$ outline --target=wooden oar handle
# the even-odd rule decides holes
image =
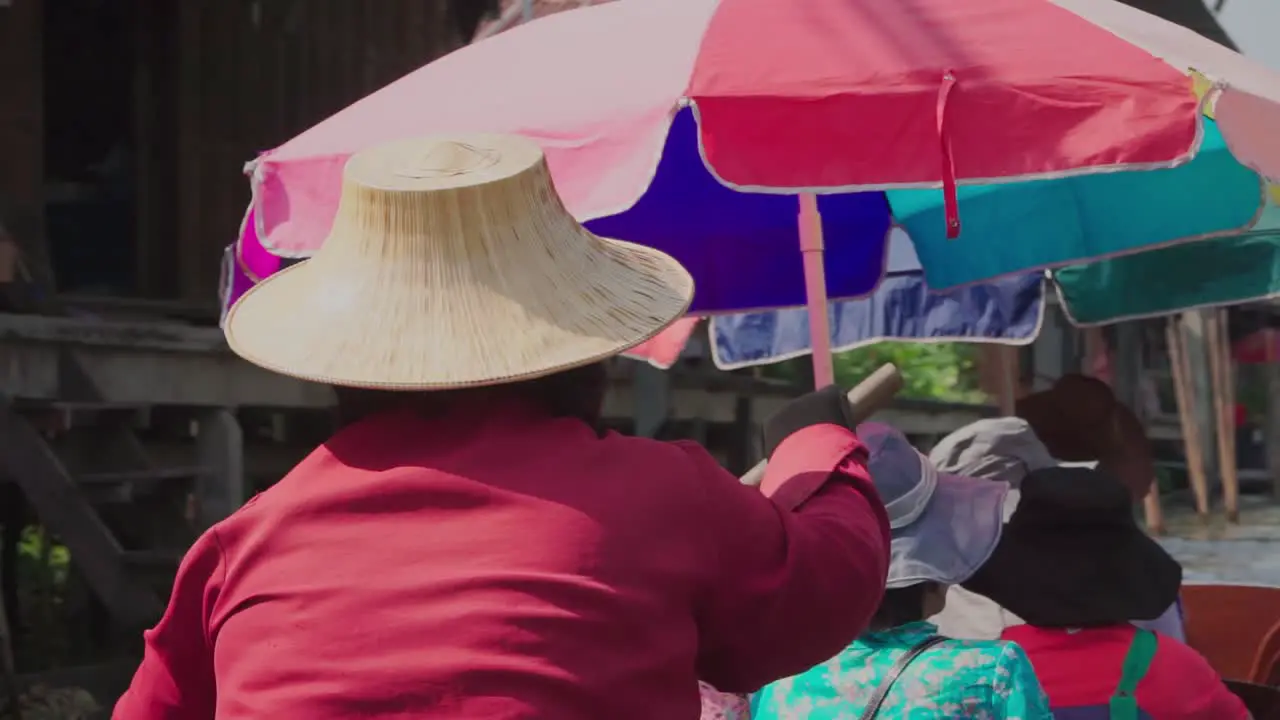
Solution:
[[[851,418],[854,425],[862,423],[889,403],[902,388],[904,380],[899,370],[892,363],[886,363],[864,379],[847,393],[847,399],[851,407]],[[740,478],[744,485],[757,486],[763,481],[767,460],[759,463]]]

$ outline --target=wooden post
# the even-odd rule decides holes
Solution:
[[[1232,354],[1226,313],[1224,309],[1222,324],[1222,340],[1220,347],[1223,354],[1223,363],[1226,387],[1232,402],[1231,410],[1228,416],[1229,428],[1228,440],[1230,464],[1230,484],[1233,489],[1233,496],[1227,508],[1229,522],[1239,522],[1239,507],[1240,489],[1238,457],[1236,415],[1235,410],[1238,388],[1235,366]]]
[[[43,10],[41,0],[11,0],[0,7],[0,68],[4,68],[0,85],[0,219],[19,246],[36,283],[53,285],[45,234],[44,211],[44,143]]]
[[[1195,419],[1198,429],[1206,477],[1213,477],[1217,466],[1215,434],[1216,421],[1214,412],[1212,374],[1210,366],[1207,326],[1208,310],[1198,310],[1181,313],[1185,353],[1184,358],[1188,372],[1188,384],[1194,394]]]
[[[1206,313],[1206,343],[1209,360],[1215,434],[1217,443],[1218,474],[1222,485],[1225,512],[1229,522],[1239,522],[1239,490],[1234,444],[1234,394],[1231,387],[1229,350],[1227,346],[1225,321],[1225,311],[1213,310]]]
[[[670,372],[655,367],[645,362],[631,362],[632,370],[629,390],[632,397],[632,408],[635,436],[654,438],[666,422],[670,413]]]
[[[178,76],[183,52],[178,37],[179,4],[135,0],[134,89],[134,142],[136,202],[136,275],[138,289],[144,297],[177,297],[181,290],[178,263],[182,245],[190,235],[178,234],[178,164],[185,161],[178,151],[178,96],[180,92]]]
[[[752,393],[743,393],[736,396],[734,406],[734,419],[732,425],[730,445],[726,448],[726,468],[736,475],[742,474],[754,464],[752,441],[755,435],[752,414],[754,399]]]
[[[1135,417],[1143,421],[1143,431],[1147,429],[1141,401],[1140,382],[1143,349],[1140,327],[1137,323],[1121,323],[1114,327],[1115,344],[1111,352],[1112,386],[1118,401],[1133,411]],[[1143,498],[1144,519],[1149,532],[1155,535],[1162,535],[1165,531],[1158,478],[1152,477],[1149,491]]]
[[[757,441],[760,435],[753,413],[758,388],[754,385],[745,392],[739,391],[735,399],[734,418],[731,439],[727,454],[727,468],[736,475],[740,475],[755,464],[758,458]],[[752,368],[752,379],[760,379],[759,368]]]
[[[1266,371],[1267,393],[1267,400],[1264,435],[1267,465],[1267,469],[1271,476],[1273,497],[1280,500],[1280,365],[1275,350],[1275,342],[1270,329],[1264,329]]]
[[[1045,308],[1041,329],[1030,349],[1032,356],[1032,371],[1026,388],[1028,392],[1036,392],[1049,389],[1055,380],[1066,373],[1067,364],[1066,360],[1069,342],[1068,330],[1062,317],[1062,310],[1053,303]]]
[[[1097,327],[1093,327],[1084,329],[1083,336],[1083,346],[1084,352],[1080,373],[1102,380],[1110,385],[1111,375],[1109,348],[1102,329]]]
[[[204,470],[197,482],[196,494],[198,509],[198,522],[201,529],[209,527],[230,515],[245,501],[245,490],[243,452],[243,432],[234,413],[223,407],[203,411],[199,417],[196,437],[198,463]]]
[[[1207,521],[1209,508],[1207,479],[1205,475],[1204,461],[1199,429],[1195,409],[1195,393],[1190,381],[1190,372],[1186,339],[1179,315],[1168,318],[1166,336],[1186,456],[1188,476],[1194,495],[1197,514],[1202,521]]]
[[[1018,347],[1000,346],[997,352],[1000,377],[999,382],[998,405],[1001,416],[1015,416],[1018,383],[1020,379]]]
[[[1204,341],[1208,372],[1210,408],[1210,417],[1215,461],[1211,476],[1216,476],[1223,486],[1222,490],[1225,496],[1225,443],[1223,422],[1226,400],[1223,393],[1220,363],[1220,355],[1218,351],[1218,316],[1216,310],[1207,310],[1203,312]]]
[[[151,52],[155,34],[155,18],[152,3],[136,2],[134,13],[134,56],[132,84],[133,106],[135,209],[135,268],[136,286],[147,296],[156,296],[156,277],[173,276],[172,272],[155,272],[153,247],[159,244],[173,246],[174,237],[161,237],[155,222],[155,202],[153,180],[155,173],[155,97],[157,93],[154,58]]]
[[[198,300],[206,285],[200,281],[204,277],[216,277],[215,271],[202,261],[200,253],[201,238],[205,237],[203,201],[210,189],[202,174],[202,162],[208,155],[204,147],[204,111],[214,102],[201,78],[202,60],[212,57],[212,48],[202,46],[202,25],[210,5],[199,3],[176,3],[178,16],[176,23],[180,50],[177,60],[177,133],[176,206],[175,241],[178,245],[177,272],[182,300]]]
[[[1159,536],[1164,535],[1166,530],[1159,493],[1159,485],[1158,481],[1153,481],[1149,490],[1143,501],[1144,517],[1148,530],[1152,535]]]
[[[0,672],[2,672],[5,695],[4,701],[6,709],[5,717],[14,720],[21,720],[21,696],[17,681],[15,656],[13,650],[12,633],[7,620],[7,611],[2,593],[0,596]],[[16,568],[4,568],[4,572],[16,572]]]

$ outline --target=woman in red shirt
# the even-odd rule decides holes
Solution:
[[[1204,657],[1178,639],[1134,626],[1132,619],[1151,620],[1161,615],[1176,599],[1181,581],[1182,567],[1136,525],[1131,497],[1123,485],[1104,473],[1088,468],[1051,467],[1031,471],[1022,481],[1020,499],[991,558],[964,584],[964,588],[992,599],[1027,623],[1006,628],[1001,637],[1018,643],[1030,658],[1056,718],[1063,720],[1247,720],[1249,715],[1244,703],[1229,690]]]
[[[744,487],[697,445],[625,437],[597,429],[607,376],[601,361],[647,339],[684,313],[693,293],[691,278],[673,259],[657,251],[590,235],[560,205],[538,146],[506,135],[403,141],[355,155],[346,166],[342,199],[332,231],[318,255],[265,281],[239,300],[224,322],[229,343],[240,356],[270,370],[335,386],[347,425],[272,488],[205,533],[183,560],[164,619],[146,634],[146,656],[114,715],[117,720],[305,720],[422,718],[598,720],[698,719],[700,678],[724,691],[747,692],[830,657],[863,629],[884,592],[889,540],[886,515],[865,473],[865,450],[848,427],[847,409],[834,388],[802,397],[764,425],[771,461],[762,492]]]

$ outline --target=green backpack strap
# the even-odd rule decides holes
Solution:
[[[1149,630],[1137,629],[1124,661],[1120,681],[1109,705],[1111,720],[1138,720],[1139,716],[1135,693],[1138,685],[1147,673],[1156,652],[1158,641],[1156,634]]]

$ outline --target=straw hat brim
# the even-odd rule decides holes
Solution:
[[[351,268],[327,262],[324,253],[277,273],[244,294],[225,317],[224,331],[231,350],[251,363],[287,376],[329,385],[390,390],[439,390],[505,384],[542,377],[607,359],[648,340],[685,314],[693,297],[693,278],[675,259],[655,249],[593,235],[577,225],[563,232],[582,235],[570,241],[588,244],[585,262],[571,263],[561,277],[527,281],[510,277],[470,277],[454,292],[434,291],[412,267]],[[529,267],[528,274],[541,277],[540,268]]]

